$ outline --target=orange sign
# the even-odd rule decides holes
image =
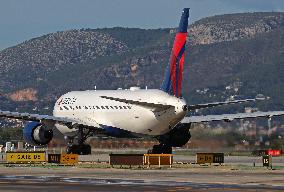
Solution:
[[[78,162],[78,155],[76,154],[61,154],[60,163],[63,164],[77,164]]]

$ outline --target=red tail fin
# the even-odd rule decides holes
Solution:
[[[186,41],[187,33],[188,22],[189,12],[189,8],[184,8],[183,11],[180,22],[177,34],[176,34],[171,54],[170,61],[170,62],[166,70],[165,76],[162,84],[161,89],[166,92],[177,97],[180,97],[181,95],[182,78],[184,59],[184,54]]]

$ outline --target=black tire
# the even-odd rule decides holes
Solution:
[[[67,145],[66,152],[68,154],[77,154],[78,148],[79,145],[69,145],[68,147]]]
[[[91,147],[92,146],[88,145],[82,144],[84,145],[75,145],[67,146],[66,151],[67,154],[74,154],[83,155],[87,155],[91,154]]]
[[[80,153],[82,155],[87,155],[91,154],[91,146],[89,145],[83,145],[79,147],[81,148]]]
[[[152,154],[172,154],[172,147],[164,144],[159,144],[161,145],[154,145],[152,150],[151,153]]]
[[[72,149],[70,148],[73,146],[67,146],[66,151],[67,154],[71,154],[72,153]]]
[[[170,146],[164,145],[162,148],[162,153],[165,154],[172,154],[172,147]]]
[[[154,145],[152,149],[151,154],[161,154],[162,150],[161,152],[161,145]]]

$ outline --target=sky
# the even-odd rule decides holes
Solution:
[[[0,50],[4,49],[30,39],[49,33],[71,29],[90,28],[115,27],[116,26],[124,27],[153,28],[160,28],[177,27],[182,8],[187,7],[191,7],[190,19],[190,23],[202,18],[210,16],[231,13],[267,11],[284,11],[284,0],[0,0]]]

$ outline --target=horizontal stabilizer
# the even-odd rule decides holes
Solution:
[[[262,112],[246,113],[228,114],[218,115],[214,115],[198,116],[194,116],[186,117],[180,122],[183,123],[200,123],[204,122],[221,121],[228,121],[228,122],[232,121],[236,119],[247,119],[252,118],[263,117],[270,118],[274,116],[280,116],[284,115],[284,111],[270,111],[266,112]]]
[[[157,112],[165,110],[172,108],[174,109],[176,107],[171,105],[158,104],[146,102],[140,101],[130,100],[121,98],[117,98],[105,96],[101,96],[99,97],[111,100],[125,103],[130,104],[132,104],[144,107],[153,108],[155,112]]]
[[[189,105],[187,106],[187,110],[190,111],[200,109],[209,108],[219,106],[232,104],[248,102],[253,102],[263,100],[265,100],[265,98],[254,98],[256,99],[251,99],[237,100],[221,102],[217,102],[202,104],[193,105]]]

